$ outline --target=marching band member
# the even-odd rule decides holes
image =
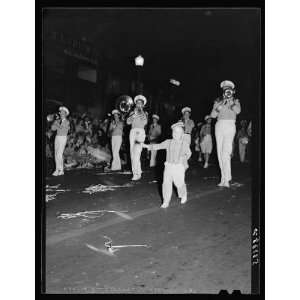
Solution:
[[[148,116],[146,111],[145,113],[143,109],[148,100],[142,95],[137,95],[134,99],[135,107],[134,111],[130,114],[126,121],[128,125],[131,125],[131,128],[129,136],[130,142],[130,150],[132,170],[133,175],[132,180],[140,180],[142,171],[141,168],[140,156],[141,158],[142,147],[141,143],[145,142],[145,132],[144,128],[148,121]]]
[[[163,142],[159,144],[155,144],[147,145],[143,144],[143,148],[144,147],[150,150],[155,150],[166,149],[166,158],[163,181],[162,189],[163,197],[163,204],[160,206],[163,208],[167,208],[170,202],[172,194],[173,182],[177,188],[179,198],[181,198],[181,204],[186,203],[187,199],[187,190],[185,182],[185,172],[188,167],[188,163],[187,162],[191,155],[192,154],[188,143],[184,137],[184,125],[182,121],[176,123],[171,126],[172,132],[172,139],[168,139]]]
[[[162,132],[160,123],[158,125],[159,117],[157,114],[153,114],[152,117],[152,123],[150,126],[148,134],[148,138],[151,145],[152,144],[157,143],[160,136]],[[157,151],[155,150],[151,150],[150,167],[154,167],[156,164],[156,157]]]
[[[217,99],[214,104],[210,116],[213,118],[217,118],[217,122],[215,126],[215,133],[217,145],[217,152],[220,170],[221,170],[221,181],[217,186],[224,187],[230,187],[229,182],[232,178],[231,173],[231,157],[233,142],[236,131],[236,127],[235,123],[236,117],[241,111],[241,106],[239,100],[234,98],[234,94],[235,92],[234,88],[235,86],[233,82],[226,80],[221,82],[220,86],[223,90],[223,97],[221,100]]]
[[[209,158],[213,148],[211,130],[211,122],[212,120],[210,116],[206,116],[205,118],[206,124],[205,124],[201,127],[200,134],[200,143],[201,151],[204,155],[204,161],[205,159],[204,168],[208,168],[208,164]]]
[[[60,120],[55,120],[51,127],[51,130],[56,131],[55,144],[54,142],[55,150],[55,159],[56,169],[52,175],[57,176],[64,175],[64,163],[63,156],[64,150],[66,145],[68,132],[70,128],[70,122],[65,118],[69,115],[69,111],[66,107],[62,106],[59,109]]]
[[[194,122],[191,118],[190,120],[191,111],[191,108],[189,107],[185,107],[181,110],[182,114],[182,120],[184,124],[184,137],[190,146],[191,142],[191,137],[192,131],[195,126]]]
[[[109,130],[111,137],[111,141],[112,153],[113,159],[111,165],[111,170],[114,171],[121,170],[121,162],[119,153],[122,143],[123,128],[124,124],[123,123],[121,119],[120,121],[120,112],[116,109],[115,108],[112,112],[113,119],[110,124]]]

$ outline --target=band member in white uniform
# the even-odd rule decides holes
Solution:
[[[133,175],[132,180],[140,180],[142,171],[141,168],[141,164],[140,160],[142,149],[142,144],[145,140],[145,131],[144,129],[148,121],[148,116],[146,111],[145,113],[143,109],[148,100],[142,95],[137,95],[134,99],[135,107],[134,111],[130,114],[127,120],[127,124],[131,125],[130,136],[129,134],[130,144],[130,150],[132,170]]]
[[[190,146],[191,142],[191,137],[192,131],[195,126],[194,122],[191,118],[190,120],[191,112],[191,108],[189,107],[185,107],[181,110],[182,114],[182,121],[184,124],[184,138],[188,143]]]
[[[110,124],[109,131],[111,136],[111,140],[112,154],[113,157],[111,165],[111,169],[112,171],[121,170],[121,165],[120,154],[119,154],[122,143],[123,128],[124,124],[120,118],[120,112],[116,109],[115,108],[112,112],[113,119]]]
[[[159,144],[155,144],[147,145],[143,144],[143,148],[144,147],[150,150],[155,150],[166,149],[166,158],[162,190],[163,196],[163,204],[160,206],[163,208],[167,208],[171,200],[173,186],[173,182],[177,188],[179,198],[181,198],[181,204],[186,203],[187,199],[187,190],[185,182],[185,172],[188,167],[187,162],[191,155],[190,147],[188,143],[184,138],[184,131],[183,129],[184,125],[182,121],[176,123],[171,126],[172,130],[172,139],[168,139],[163,142]]]
[[[148,139],[150,144],[158,143],[159,137],[160,137],[162,132],[160,123],[158,125],[159,117],[157,114],[153,114],[152,117],[152,123],[150,126],[148,134]],[[151,150],[150,167],[154,167],[156,164],[156,159],[157,151],[155,150]]]
[[[230,187],[230,183],[229,183],[232,178],[231,173],[231,157],[233,142],[236,131],[236,127],[235,123],[237,114],[241,113],[241,106],[239,100],[234,98],[235,86],[233,82],[226,80],[221,82],[220,86],[223,90],[223,95],[222,99],[217,99],[214,104],[210,115],[213,118],[217,118],[217,122],[215,126],[215,132],[217,147],[217,152],[220,170],[221,170],[221,180],[218,186],[223,187]]]
[[[59,109],[60,120],[55,120],[51,127],[51,130],[56,131],[55,144],[54,142],[55,152],[54,150],[55,155],[55,159],[56,169],[52,175],[57,176],[64,175],[64,161],[63,156],[64,150],[66,145],[68,132],[70,128],[70,123],[68,119],[66,118],[69,114],[69,110],[66,107],[62,106]]]
[[[204,168],[206,168],[208,167],[209,158],[213,148],[211,130],[211,122],[212,120],[210,116],[206,116],[205,119],[206,123],[201,127],[200,134],[200,143],[201,151],[204,155],[204,161],[205,159]]]

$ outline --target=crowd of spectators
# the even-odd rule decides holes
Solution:
[[[92,117],[87,114],[80,115],[76,113],[71,113],[68,118],[70,122],[70,130],[69,130],[67,142],[64,153],[64,161],[65,169],[76,168],[81,168],[108,167],[111,159],[110,140],[109,133],[108,134],[109,117],[102,120]],[[54,159],[54,138],[55,134],[51,129],[51,123],[49,122],[47,126],[46,135],[46,148],[47,168],[49,172],[53,169]]]

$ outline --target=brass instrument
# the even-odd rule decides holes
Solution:
[[[122,95],[118,97],[116,101],[115,107],[120,111],[121,115],[121,119],[124,121],[132,110],[134,105],[134,101],[133,100],[130,96],[126,95]]]
[[[48,114],[47,116],[47,120],[48,122],[52,122],[59,119],[61,117],[56,113],[52,114]]]
[[[223,95],[223,99],[221,100],[221,104],[226,106],[231,99],[233,99],[235,92],[236,91],[230,88],[227,89],[225,89]]]
[[[234,93],[234,90],[230,89],[226,89],[224,92],[224,97],[225,99],[229,99],[233,97]]]
[[[116,108],[120,110],[122,117],[123,121],[124,120],[133,112],[138,115],[141,116],[142,116],[146,113],[140,108],[134,108],[135,105],[133,100],[130,96],[126,95],[119,96],[116,102]]]
[[[132,109],[134,105],[134,101],[133,100],[130,96],[126,95],[119,96],[116,102],[116,106],[118,110],[119,109],[123,114],[128,114]]]

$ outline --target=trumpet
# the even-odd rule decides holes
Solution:
[[[224,92],[224,99],[228,99],[232,98],[235,92],[234,90],[230,89],[226,89]]]
[[[49,122],[53,122],[54,120],[58,120],[60,116],[56,113],[52,114],[48,114],[47,117],[47,121]]]

